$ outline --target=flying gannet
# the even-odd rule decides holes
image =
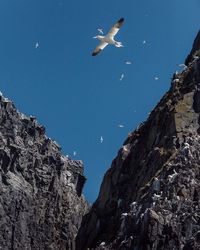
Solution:
[[[37,42],[36,41],[35,48],[37,49],[39,47],[39,43]]]
[[[124,74],[122,72],[120,79],[118,80],[122,81],[124,77]]]
[[[98,35],[94,37],[100,40],[100,44],[96,47],[92,54],[92,56],[95,56],[101,52],[108,44],[115,45],[117,47],[123,47],[122,43],[114,40],[115,35],[117,34],[124,21],[124,18],[121,18],[118,22],[114,24],[114,25],[110,30],[106,36],[102,36]]]

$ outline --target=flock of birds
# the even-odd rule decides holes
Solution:
[[[96,56],[97,55],[104,49],[109,45],[113,45],[118,48],[123,47],[122,43],[118,41],[115,40],[115,35],[117,34],[124,22],[124,18],[121,18],[115,23],[106,35],[105,36],[102,28],[98,28],[97,30],[101,34],[93,37],[99,40],[100,42],[98,46],[96,47],[92,53],[92,56]],[[118,80],[121,81],[123,80],[125,76],[123,72]],[[127,65],[131,65],[132,63],[132,61],[128,60],[124,62]],[[34,46],[35,46],[35,49],[38,49],[40,45],[39,46],[39,42],[36,42]],[[101,135],[100,139],[100,143],[103,143],[104,139]],[[184,70],[186,67],[184,64],[180,64],[179,67],[183,67]],[[156,76],[155,75],[154,80],[158,81],[160,77]],[[120,128],[124,128],[124,126],[123,124],[119,124],[118,127]],[[74,150],[73,155],[76,156],[77,154],[76,150],[75,152]],[[146,44],[146,40],[143,40],[142,44]],[[136,112],[135,110],[134,112]]]
[[[123,47],[122,43],[118,41],[115,40],[115,35],[117,34],[124,22],[124,18],[121,18],[115,23],[106,35],[105,36],[102,28],[99,28],[97,29],[100,34],[100,35],[95,36],[92,38],[97,38],[100,42],[98,46],[96,47],[92,53],[92,56],[96,56],[97,55],[101,52],[109,45],[113,45],[118,48]],[[180,64],[177,66],[182,67],[184,71],[187,67],[185,64]],[[123,72],[118,80],[122,81],[123,80],[125,76]],[[158,82],[159,78],[158,76],[154,76],[154,80]],[[130,65],[133,63],[130,61],[126,61],[125,64]],[[100,138],[100,143],[103,143],[104,140],[102,136]],[[119,128],[123,128],[125,126],[121,124],[118,125]],[[146,44],[146,40],[143,40],[142,44],[144,45]],[[174,79],[177,81],[178,81],[178,79]]]
[[[115,40],[115,35],[117,34],[124,22],[124,18],[121,18],[115,23],[106,35],[105,36],[102,28],[98,28],[97,30],[101,34],[93,37],[99,40],[100,42],[98,46],[96,47],[92,53],[92,56],[96,56],[97,55],[101,52],[109,45],[113,45],[118,48],[123,47],[122,43],[118,41]],[[123,72],[118,80],[122,81],[123,80],[125,76]],[[130,65],[133,63],[129,60],[124,62],[126,63],[124,64]],[[120,128],[124,128],[124,126],[123,124],[119,124],[118,127]],[[103,143],[104,140],[102,136],[100,138],[100,143]],[[160,79],[158,78],[160,77],[156,76],[154,78],[156,81]],[[146,40],[143,40],[142,44],[146,44]]]

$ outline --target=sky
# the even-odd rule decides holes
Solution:
[[[62,153],[76,160],[82,160],[84,164],[84,171],[87,181],[83,192],[90,204],[97,198],[101,182],[106,171],[110,167],[120,148],[127,137],[129,132],[134,130],[139,124],[147,119],[149,112],[153,109],[165,92],[169,89],[172,76],[175,71],[181,69],[178,65],[183,63],[191,48],[194,39],[200,27],[200,0],[170,0],[166,1],[154,0],[128,0],[124,1],[112,0],[87,0],[83,1],[73,0],[0,0],[0,89],[4,96],[12,100],[19,111],[28,115],[35,115],[39,123],[45,125],[47,135],[58,142],[62,148]],[[98,41],[92,37],[98,34],[97,28],[102,28],[104,32],[108,31],[115,22],[122,17],[126,18],[124,24],[117,35],[116,40],[121,41],[124,47],[119,49],[108,45],[103,52],[95,57],[91,56],[93,49],[98,45]],[[131,60],[132,64],[127,65],[126,62]],[[120,81],[121,74],[125,77]]]

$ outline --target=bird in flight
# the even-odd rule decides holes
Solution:
[[[37,42],[36,41],[35,48],[37,49],[39,47],[39,43]]]
[[[117,47],[123,47],[122,43],[114,40],[115,35],[117,34],[120,28],[124,22],[124,18],[121,18],[118,22],[114,24],[114,25],[110,30],[106,36],[102,36],[98,35],[94,37],[100,40],[100,44],[96,47],[92,54],[92,56],[95,56],[101,52],[108,44],[115,45]]]
[[[122,81],[124,77],[124,74],[122,72],[120,79],[118,80]]]

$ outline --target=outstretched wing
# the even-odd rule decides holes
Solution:
[[[108,33],[108,34],[110,37],[114,37],[117,33],[124,22],[124,18],[121,18],[110,30]]]
[[[109,44],[105,42],[101,42],[95,49],[92,54],[92,56],[95,56],[101,52],[101,51]]]

